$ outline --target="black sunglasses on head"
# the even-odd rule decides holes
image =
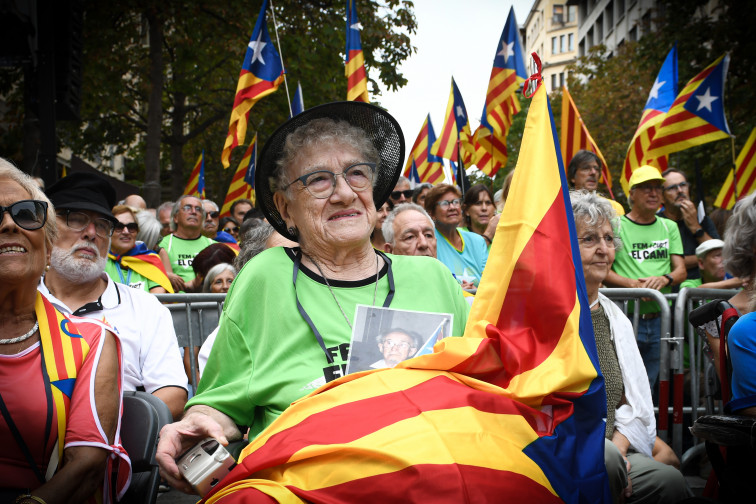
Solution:
[[[390,195],[391,199],[398,199],[400,198],[402,194],[408,199],[412,197],[414,190],[410,189],[402,191],[392,191]]]
[[[125,227],[130,233],[133,233],[138,232],[139,228],[137,223],[130,223],[126,224],[119,222],[118,222],[114,224],[114,228],[116,232],[122,232]]]
[[[31,200],[20,200],[6,207],[0,205],[0,222],[2,222],[5,212],[9,214],[14,223],[23,229],[31,231],[39,229],[46,223],[48,205],[45,201]]]

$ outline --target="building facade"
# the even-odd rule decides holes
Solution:
[[[578,5],[569,5],[563,0],[535,0],[521,31],[526,56],[536,51],[542,62],[542,74],[547,91],[550,93],[566,85],[568,73],[566,67],[575,62],[577,57],[578,13]]]

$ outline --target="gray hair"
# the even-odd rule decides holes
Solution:
[[[174,207],[174,202],[170,201],[168,201],[161,203],[158,207],[155,214],[159,215],[164,209],[169,208],[170,208],[172,212],[173,205]]]
[[[421,213],[429,220],[431,227],[435,229],[435,225],[433,220],[424,208],[415,203],[403,203],[396,206],[388,215],[383,223],[382,232],[385,242],[393,246],[395,245],[395,239],[393,226],[393,222],[397,215],[408,210],[413,210]]]
[[[219,263],[214,266],[210,269],[206,275],[203,283],[202,292],[205,293],[210,293],[212,284],[217,276],[226,271],[231,271],[235,277],[237,273],[236,268],[232,265],[228,263]]]
[[[400,333],[405,335],[409,337],[412,341],[415,348],[418,349],[422,346],[423,341],[420,335],[415,332],[400,328],[393,328],[382,332],[376,337],[376,341],[378,344],[382,344],[387,336],[392,333]]]
[[[135,218],[139,227],[136,240],[144,242],[148,249],[154,250],[158,242],[162,237],[160,233],[162,226],[155,216],[145,209],[141,211],[137,212]]]
[[[412,197],[412,201],[413,203],[417,203],[418,198],[424,189],[430,189],[434,186],[430,183],[426,182],[427,183],[422,183],[416,186],[414,189]]]
[[[591,228],[595,228],[601,225],[605,222],[609,222],[614,233],[614,240],[615,250],[619,250],[623,245],[619,236],[619,220],[615,211],[607,199],[599,195],[596,191],[578,190],[570,191],[570,196],[574,217],[576,224],[580,222]]]
[[[30,195],[30,199],[42,201],[47,203],[47,215],[46,222],[43,229],[47,246],[51,248],[57,237],[57,224],[55,210],[53,205],[31,176],[23,172],[17,168],[10,162],[0,156],[0,179],[7,179],[11,180],[19,185]]]
[[[319,118],[311,121],[295,130],[287,136],[283,146],[281,157],[277,160],[275,169],[271,176],[271,192],[280,191],[288,182],[286,168],[291,165],[299,153],[306,149],[318,146],[332,144],[346,145],[354,149],[364,157],[364,161],[371,162],[379,165],[381,161],[380,155],[372,141],[367,136],[364,130],[343,120],[336,120],[328,118]]]
[[[213,201],[208,199],[203,199],[201,201],[203,205],[207,203],[211,204],[213,207],[215,212],[220,210],[218,205]]]
[[[239,271],[251,259],[266,249],[266,245],[267,241],[274,232],[274,228],[267,222],[263,221],[259,224],[246,232],[240,246],[240,252],[234,261],[234,265]]]
[[[755,264],[754,251],[756,244],[756,192],[736,202],[732,215],[727,222],[724,239],[723,255],[725,267],[728,272],[737,277],[749,277],[753,276]]]
[[[572,179],[575,177],[578,170],[582,165],[590,161],[596,161],[599,166],[599,170],[601,170],[602,163],[599,157],[591,151],[583,150],[579,150],[570,161],[568,165],[567,172],[568,176],[567,177],[569,185],[572,187],[574,186]]]
[[[202,200],[196,196],[192,195],[182,195],[173,205],[171,212],[170,219],[170,228],[173,233],[177,230],[177,225],[174,219],[179,210],[182,205],[183,200],[190,197],[198,199],[202,202]],[[204,208],[200,203],[201,211],[201,221],[205,220],[206,216]]]

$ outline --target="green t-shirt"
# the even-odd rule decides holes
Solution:
[[[703,282],[702,278],[699,278],[695,279],[688,279],[684,281],[680,284],[680,289],[685,288],[696,288],[701,286]]]
[[[663,217],[656,217],[655,221],[649,224],[638,224],[631,220],[625,215],[620,218],[620,235],[622,242],[622,248],[617,251],[612,269],[621,276],[634,279],[669,274],[672,270],[672,255],[683,255],[683,249],[680,234],[676,223]],[[660,310],[656,302],[649,301],[640,303],[641,313],[652,313]],[[670,287],[661,288],[661,293],[667,293],[671,291]]]
[[[128,285],[129,287],[148,292],[154,287],[161,286],[156,282],[150,280],[133,270],[119,266],[116,262],[109,258],[108,258],[105,269],[106,274],[115,282]]]
[[[168,254],[173,272],[182,278],[186,283],[196,278],[192,265],[193,258],[206,247],[217,242],[202,235],[194,239],[183,239],[171,234],[164,237],[158,244],[159,247],[165,249]]]
[[[348,357],[351,330],[329,290],[318,274],[302,266],[298,275],[295,292],[292,281],[294,250],[276,247],[265,251],[247,263],[237,276],[228,294],[218,334],[198,388],[198,393],[187,403],[187,407],[198,404],[208,405],[228,415],[239,425],[251,426],[249,438],[253,439],[294,401],[313,391],[321,385],[344,374]],[[395,288],[390,308],[453,314],[453,336],[463,335],[469,309],[459,285],[440,262],[433,258],[389,255]],[[340,304],[352,322],[357,304],[372,305],[375,288],[374,277],[359,282],[329,281]],[[334,364],[329,363],[315,336],[296,308],[297,297],[321,335]],[[384,267],[380,273],[375,305],[381,306],[389,293],[388,267]]]

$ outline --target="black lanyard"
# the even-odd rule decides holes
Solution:
[[[329,364],[333,364],[333,358],[328,351],[322,336],[314,324],[311,318],[301,304],[298,298],[296,287],[296,281],[301,265],[302,254],[301,249],[297,249],[294,261],[293,274],[292,280],[294,285],[295,297],[298,310],[303,319],[305,320],[317,339],[318,343],[323,351]],[[383,258],[388,267],[387,275],[389,286],[389,291],[382,306],[385,308],[389,307],[393,299],[395,291],[391,260],[386,255],[375,249],[376,254]],[[376,283],[380,280],[376,277]]]

